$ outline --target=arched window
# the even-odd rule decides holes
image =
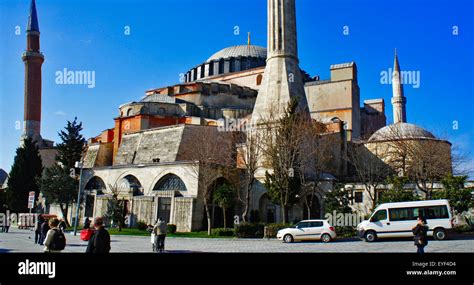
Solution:
[[[177,175],[173,174],[167,174],[158,181],[154,187],[153,191],[187,191],[187,189],[184,183]]]
[[[256,84],[257,86],[261,85],[261,84],[263,77],[262,75],[258,75],[256,78]]]
[[[128,193],[132,192],[134,196],[143,195],[143,187],[142,187],[140,182],[139,181],[135,176],[131,175],[128,175],[123,178],[120,181],[118,185],[119,189],[120,192],[124,193]]]
[[[132,114],[132,108],[131,108],[127,110],[127,116],[131,116]]]
[[[97,191],[98,194],[102,194],[106,189],[105,183],[104,182],[100,177],[94,176],[88,181],[84,189],[88,191]]]

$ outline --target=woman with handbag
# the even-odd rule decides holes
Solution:
[[[417,225],[414,227],[412,229],[414,236],[414,242],[417,247],[417,253],[423,254],[424,252],[424,248],[427,244],[428,246],[428,241],[427,237],[428,227],[426,219],[422,216],[419,216],[417,221]]]

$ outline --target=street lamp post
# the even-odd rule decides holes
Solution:
[[[80,203],[81,191],[82,175],[83,165],[83,161],[81,160],[82,161],[78,161],[75,163],[75,167],[80,169],[79,184],[78,194],[76,207],[76,211],[74,225],[74,236],[78,235],[77,234],[77,230],[79,213]]]

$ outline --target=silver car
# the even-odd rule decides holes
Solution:
[[[324,242],[329,242],[335,239],[336,235],[335,228],[331,226],[327,220],[319,220],[304,220],[297,223],[295,227],[282,229],[283,230],[278,231],[277,236],[278,240],[282,240],[287,243],[291,243],[295,241],[310,240],[320,240]]]

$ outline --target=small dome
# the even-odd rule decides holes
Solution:
[[[208,62],[212,60],[217,60],[222,58],[227,59],[225,58],[240,57],[238,56],[245,57],[249,57],[266,58],[267,54],[266,48],[258,46],[250,45],[239,45],[237,46],[233,46],[225,48],[217,52],[210,57],[207,61]]]
[[[431,139],[435,139],[434,135],[428,131],[420,127],[413,124],[405,123],[395,123],[397,124],[392,124],[384,127],[375,132],[369,139],[368,142],[381,141],[397,139],[427,139],[425,138]]]

